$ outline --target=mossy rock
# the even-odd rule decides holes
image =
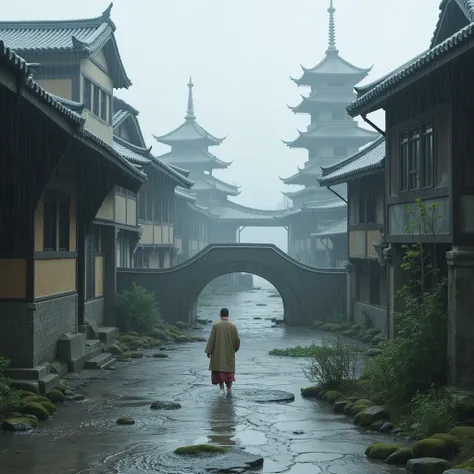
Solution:
[[[344,398],[351,403],[354,404],[360,400],[361,399],[357,396],[351,396]]]
[[[16,417],[11,417],[4,420],[2,424],[2,429],[9,431],[17,431],[19,432],[24,431],[28,431],[39,426],[38,418],[34,417],[20,416],[14,416]]]
[[[148,347],[148,341],[144,340],[143,338],[131,335],[124,335],[120,337],[120,342],[121,344],[125,344],[128,348],[133,350],[142,349]]]
[[[348,400],[343,400],[341,401],[336,401],[333,407],[333,412],[335,413],[342,414],[344,413],[344,409],[347,404],[350,403]]]
[[[114,355],[119,355],[123,353],[123,351],[119,344],[117,342],[113,342],[107,349],[107,353],[108,352]]]
[[[168,334],[163,330],[158,328],[154,328],[147,334],[151,337],[157,340],[163,341],[167,341],[169,338]]]
[[[395,452],[400,449],[400,445],[396,444],[386,443],[376,443],[371,445],[366,449],[365,454],[368,458],[380,460],[385,461],[389,456]]]
[[[366,331],[366,334],[371,335],[373,337],[380,334],[381,332],[380,330],[375,328],[371,328]]]
[[[327,392],[326,392],[323,398],[326,401],[331,404],[333,404],[337,401],[344,397],[344,395],[337,391],[331,390]]]
[[[449,431],[449,434],[454,436],[459,439],[461,443],[462,443],[474,440],[474,427],[462,426],[458,426],[460,427],[456,427]]]
[[[301,390],[301,396],[304,398],[317,398],[322,389],[318,386],[311,386],[313,387],[309,387],[303,388]]]
[[[448,459],[452,456],[452,451],[449,446],[448,442],[442,439],[427,438],[422,440],[415,442],[412,448],[413,456],[415,458],[433,457],[434,458]]]
[[[381,354],[383,350],[381,348],[377,347],[378,348],[369,348],[367,351],[367,356],[373,358],[377,357]]]
[[[354,324],[353,326],[352,324],[352,329],[356,331],[358,331],[362,329],[362,326],[359,324]]]
[[[364,399],[359,399],[350,409],[349,414],[353,416],[354,416],[359,413],[370,407],[375,405],[372,401]]]
[[[116,360],[119,361],[127,361],[131,358],[131,354],[129,352],[125,352],[120,355],[116,356]]]
[[[144,354],[141,352],[131,352],[129,355],[130,358],[135,359],[139,359],[144,357]]]
[[[378,346],[379,343],[382,342],[386,343],[386,339],[385,337],[381,335],[376,335],[378,336],[373,336],[375,337],[371,340],[371,344],[374,346]]]
[[[21,408],[25,406],[26,404],[34,402],[35,403],[49,402],[51,401],[47,398],[36,394],[24,398],[20,400],[20,406]]]
[[[457,397],[455,404],[455,410],[457,419],[461,421],[468,419],[474,419],[474,398],[468,397]]]
[[[387,457],[385,461],[387,464],[394,465],[401,465],[399,466],[405,465],[408,461],[409,460],[413,458],[412,448],[400,448]]]
[[[34,392],[30,391],[22,390],[20,390],[17,392],[20,398],[21,399],[22,399],[33,396],[35,397],[39,395],[38,394]]]
[[[466,470],[470,472],[474,472],[474,457],[472,457],[461,464],[456,466],[456,469],[462,469]]]
[[[357,331],[356,331],[352,329],[346,329],[341,332],[341,335],[348,337],[353,337],[357,335]]]
[[[321,328],[322,325],[326,323],[323,321],[315,320],[317,321],[314,321],[311,325],[312,328],[317,329]]]
[[[22,411],[26,414],[30,414],[35,416],[40,420],[45,420],[49,418],[49,413],[47,409],[40,403],[36,402],[29,402],[24,406]]]
[[[370,426],[373,423],[380,420],[385,420],[389,418],[389,414],[388,414],[387,410],[382,407],[375,405],[376,406],[371,406],[356,414],[357,420],[357,424],[366,427]]]
[[[56,412],[56,406],[52,403],[49,401],[42,401],[40,402],[39,402],[47,411],[49,415],[51,415]]]
[[[154,401],[149,407],[153,410],[176,410],[181,409],[181,404],[177,403],[178,402],[162,401]]]
[[[369,428],[373,431],[379,432],[382,427],[387,421],[386,419],[380,419],[382,420],[378,420],[371,423]],[[362,411],[361,413],[363,413]]]
[[[129,417],[122,417],[118,419],[116,423],[119,425],[133,425],[135,424],[135,420],[133,418]]]
[[[139,335],[139,333],[135,331],[131,331],[129,332],[124,334],[124,336],[128,336],[127,335],[134,337],[138,337]]]
[[[46,394],[46,398],[48,398],[51,402],[55,403],[59,403],[64,402],[65,398],[64,394],[62,391],[56,390],[52,390]]]
[[[457,453],[460,449],[461,447],[461,443],[459,439],[457,437],[447,433],[438,433],[431,436],[430,437],[430,438],[443,440],[447,445],[449,449],[453,454]]]
[[[321,326],[321,330],[326,331],[332,331],[333,327],[333,324],[331,323],[326,323]]]
[[[188,323],[184,321],[179,321],[175,323],[175,326],[179,329],[184,329],[189,327],[189,323]]]
[[[360,340],[364,343],[370,343],[373,338],[373,336],[368,334],[365,334],[361,336]]]
[[[174,453],[178,455],[196,455],[206,453],[215,453],[213,454],[222,453],[226,453],[228,450],[228,448],[218,446],[203,444],[198,445],[194,445],[177,448]]]
[[[153,356],[155,358],[167,358],[169,357],[168,354],[167,354],[163,352],[157,352],[159,353],[154,353]]]
[[[387,343],[386,341],[381,341],[377,344],[376,348],[384,350],[383,349],[386,347]]]

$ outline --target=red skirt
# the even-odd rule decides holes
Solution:
[[[215,385],[222,383],[234,382],[235,381],[235,377],[233,372],[211,371],[211,376],[212,384]]]

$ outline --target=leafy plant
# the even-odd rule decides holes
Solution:
[[[439,278],[439,270],[436,258],[436,223],[439,217],[436,213],[437,205],[427,206],[417,198],[415,211],[410,205],[407,210],[414,219],[405,231],[411,234],[414,240],[413,244],[403,246],[405,253],[403,259],[402,267],[411,277],[410,283],[404,286],[396,295],[403,300],[405,310],[395,314],[396,337],[394,341],[389,342],[380,354],[367,369],[366,373],[377,396],[389,403],[401,403],[409,401],[415,393],[428,391],[432,385],[442,385],[445,381],[447,358],[447,315],[442,303],[446,285],[445,280]]]
[[[120,329],[125,332],[134,331],[141,333],[149,332],[155,326],[160,322],[160,317],[158,308],[155,299],[154,293],[147,290],[133,282],[131,290],[126,290],[118,294],[116,300],[117,323]]]
[[[455,401],[449,394],[437,390],[435,386],[432,386],[427,393],[417,393],[412,400],[411,410],[413,418],[417,421],[415,432],[415,436],[421,438],[428,437],[436,433],[443,433],[447,432],[453,427],[454,423]]]
[[[313,343],[312,345],[303,347],[301,346],[297,346],[292,348],[280,349],[274,349],[269,352],[269,355],[298,358],[301,357],[311,357],[319,351],[320,347]]]
[[[306,377],[312,382],[327,388],[339,388],[344,382],[354,380],[356,376],[357,365],[359,357],[356,346],[344,340],[340,337],[336,337],[331,339],[323,339],[321,346],[315,346],[312,354],[308,363],[303,370]]]
[[[12,388],[11,383],[12,381],[4,375],[4,371],[10,366],[10,361],[4,357],[0,357],[0,414],[8,411],[14,406],[19,403],[19,399],[18,392]]]

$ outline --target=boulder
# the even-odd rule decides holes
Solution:
[[[24,405],[23,409],[23,413],[30,414],[36,416],[37,418],[41,420],[45,420],[49,418],[49,413],[47,409],[40,403],[38,402],[29,402]]]
[[[450,449],[449,443],[442,439],[431,438],[428,438],[415,442],[412,448],[413,457],[418,458],[441,458],[445,459],[449,458],[452,454],[452,448]]]
[[[320,387],[316,386],[311,386],[313,387],[309,387],[301,389],[301,396],[305,398],[317,398],[322,389]]]
[[[38,426],[38,419],[20,415],[20,416],[16,417],[12,417],[7,419],[3,421],[2,426],[4,430],[20,432],[29,431]]]
[[[64,402],[65,398],[64,394],[62,391],[58,390],[52,390],[46,394],[46,398],[48,398],[51,402],[55,403],[59,403]]]
[[[454,468],[456,469],[449,469],[443,472],[443,474],[472,474],[473,471],[472,470],[468,471],[464,469],[460,469]]]
[[[355,416],[359,413],[374,405],[373,403],[367,403],[359,401],[358,401],[350,408],[349,413],[351,416]]]
[[[387,464],[396,465],[404,465],[413,457],[412,450],[411,448],[400,448],[391,454],[385,461]]]
[[[389,422],[385,422],[381,427],[379,431],[379,432],[383,433],[387,433],[391,432],[394,428],[394,427],[393,423]]]
[[[380,432],[380,431],[382,427],[386,422],[385,420],[378,420],[372,423],[371,424],[369,428],[373,431]]]
[[[229,450],[225,447],[203,444],[199,445],[192,445],[178,448],[173,452],[178,455],[198,455],[204,453],[225,453]]]
[[[118,419],[117,422],[118,425],[131,425],[135,424],[135,422],[133,418],[129,417],[122,417]]]
[[[343,398],[343,394],[339,392],[334,390],[329,390],[331,391],[326,392],[323,398],[326,401],[331,404],[333,404],[340,399]]]
[[[376,443],[371,445],[366,449],[365,454],[368,458],[380,460],[384,461],[392,454],[396,451],[400,449],[400,447],[398,444],[384,443]]]
[[[461,443],[459,439],[459,438],[456,437],[447,433],[439,433],[432,435],[430,438],[443,440],[446,443],[447,447],[453,455],[458,452],[461,447]]]
[[[387,419],[389,416],[387,410],[382,407],[378,406],[371,406],[358,413],[359,420],[358,421],[359,424],[366,427],[377,421]]]
[[[110,344],[107,350],[107,352],[108,352],[114,355],[119,355],[123,353],[123,351],[119,344],[117,342],[113,342],[115,343]]]
[[[429,457],[419,458],[411,459],[407,462],[406,467],[406,472],[416,474],[443,474],[446,470],[450,468],[450,463],[444,459]]]
[[[463,420],[470,419],[474,418],[474,398],[464,396],[456,398],[455,407],[456,416],[458,420]]]
[[[154,410],[176,410],[181,409],[181,405],[179,403],[168,401],[156,401],[151,404],[150,408]]]
[[[344,401],[336,401],[333,407],[333,411],[334,413],[343,414],[345,406],[349,403],[351,403],[347,400],[342,400]]]
[[[456,427],[449,431],[449,433],[457,438],[462,442],[467,441],[474,440],[474,427],[462,426],[458,426],[460,427]]]

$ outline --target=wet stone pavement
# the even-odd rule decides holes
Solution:
[[[264,289],[230,296],[207,298],[209,305],[200,308],[200,318],[215,319],[218,309],[224,305],[230,308],[233,321],[238,325],[242,342],[237,358],[236,383],[232,399],[225,398],[211,384],[203,342],[172,346],[168,352],[169,358],[155,358],[151,357],[115,364],[116,370],[98,372],[84,371],[69,383],[86,396],[83,401],[67,403],[59,407],[56,415],[31,434],[0,433],[0,474],[66,474],[70,473],[177,474],[200,474],[216,472],[249,472],[301,474],[362,474],[397,473],[405,471],[369,461],[364,456],[365,447],[374,441],[391,440],[380,435],[359,430],[344,415],[335,415],[327,404],[300,398],[300,388],[309,385],[302,372],[303,360],[268,356],[268,350],[309,344],[322,338],[319,333],[272,323],[271,318],[282,318],[281,299],[270,297],[272,290]],[[177,447],[199,443],[207,443],[230,447],[229,453],[196,458],[178,456],[172,453]],[[150,404],[157,400],[180,402],[182,408],[178,410],[150,410]],[[118,426],[115,421],[121,416],[132,416],[136,423],[131,426]],[[210,328],[209,324],[198,333],[207,338]],[[289,394],[294,394],[294,401],[284,401]],[[254,461],[263,458],[263,467]]]

